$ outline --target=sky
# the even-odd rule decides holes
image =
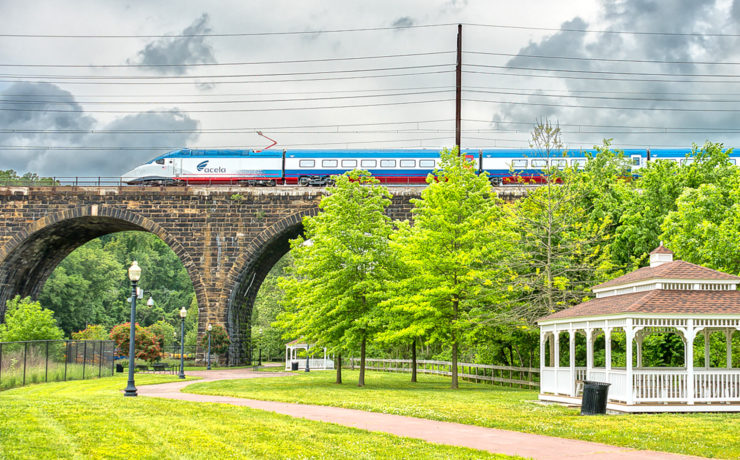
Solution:
[[[615,148],[690,148],[692,143],[721,142],[730,147],[740,144],[737,103],[740,99],[740,34],[733,34],[740,19],[740,0],[579,0],[564,2],[525,0],[514,2],[484,0],[264,1],[89,1],[42,1],[0,0],[0,132],[0,168],[51,176],[117,176],[162,153],[183,147],[260,149],[271,143],[257,131],[279,142],[274,148],[442,148],[454,145],[454,71],[457,24],[463,23],[463,57],[462,148],[527,148],[531,131],[538,119],[560,124],[566,148],[590,148],[609,138]]]

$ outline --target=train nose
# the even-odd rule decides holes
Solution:
[[[140,169],[140,167],[138,167],[121,175],[121,180],[122,182],[129,183],[136,181],[136,180],[141,178]]]

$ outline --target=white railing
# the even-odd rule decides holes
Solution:
[[[713,369],[709,370],[694,371],[694,400],[697,402],[723,402],[736,401],[740,400],[740,370],[736,369]]]
[[[319,370],[334,369],[334,364],[333,360],[329,359],[317,358],[319,359],[309,359],[309,370]],[[306,364],[306,359],[294,359],[286,361],[286,365],[285,370],[292,370],[292,363],[298,363],[298,370],[305,370]]]
[[[611,384],[608,398],[611,400],[626,401],[628,393],[626,369],[613,369],[609,372],[609,376],[607,382]]]
[[[561,368],[563,367],[557,369],[557,393],[570,396],[575,386],[575,380],[572,375],[569,368]]]
[[[550,393],[554,394],[557,393],[556,378],[556,372],[555,368],[547,367],[541,370],[540,391],[542,393]]]
[[[686,402],[688,393],[687,386],[688,379],[685,370],[633,370],[633,397],[635,403],[644,402]]]

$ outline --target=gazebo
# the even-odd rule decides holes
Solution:
[[[624,412],[721,412],[740,411],[740,371],[732,362],[732,336],[740,327],[740,277],[679,260],[673,260],[673,253],[661,244],[650,255],[650,265],[592,288],[595,299],[549,315],[540,319],[540,400],[554,402],[579,404],[583,380],[610,382],[607,409]],[[677,335],[683,343],[683,357],[675,367],[643,367],[643,358],[652,334]],[[695,340],[703,336],[703,359],[694,356]],[[595,355],[601,363],[595,366]],[[701,338],[697,347],[702,348]]]
[[[306,358],[298,358],[298,350],[307,350],[314,348],[315,346],[301,341],[301,339],[296,339],[286,344],[286,355],[285,370],[288,371],[292,369],[292,364],[297,363],[298,370],[305,370],[306,364]],[[321,370],[334,369],[334,364],[333,360],[327,357],[327,352],[326,348],[323,348],[323,358],[309,358],[309,370]]]

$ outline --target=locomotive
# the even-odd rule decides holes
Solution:
[[[378,150],[368,149],[346,150],[251,150],[179,149],[160,155],[124,174],[120,180],[129,184],[175,185],[180,184],[228,184],[270,186],[283,185],[324,186],[331,183],[331,176],[355,169],[367,170],[382,183],[398,185],[407,184],[424,184],[427,176],[439,165],[440,151],[428,149],[412,149]],[[533,149],[463,149],[461,153],[474,164],[477,171],[487,172],[492,183],[498,185],[517,182],[522,178],[532,183],[542,182],[542,170],[549,168],[583,168],[590,157],[596,155],[596,150],[567,150],[551,152],[549,157],[542,156],[541,152]],[[649,161],[658,159],[686,163],[693,162],[690,149],[630,149],[622,151],[634,175]],[[732,153],[730,159],[734,164],[740,155]]]

